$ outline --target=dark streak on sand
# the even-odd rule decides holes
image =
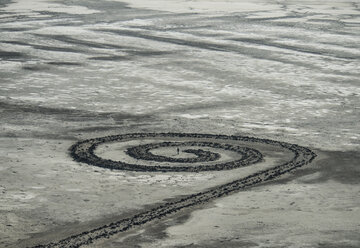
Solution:
[[[51,62],[47,62],[48,65],[64,66],[79,66],[83,65],[82,63],[72,62],[61,62],[53,61]]]
[[[324,72],[328,72],[328,70],[315,65],[300,61],[296,61],[282,57],[280,52],[276,53],[273,53],[263,47],[264,45],[269,46],[277,46],[280,48],[284,49],[284,52],[289,51],[301,52],[302,53],[311,54],[315,56],[324,56],[350,60],[356,59],[359,57],[349,54],[341,54],[328,51],[318,51],[307,48],[287,45],[282,47],[274,43],[262,44],[255,40],[251,41],[247,38],[247,43],[258,45],[258,47],[240,46],[237,44],[227,44],[204,41],[205,40],[190,40],[159,35],[154,35],[143,32],[119,29],[95,29],[92,31],[100,32],[118,34],[116,35],[143,39],[153,41],[188,47],[218,52],[229,52],[244,55],[255,59],[279,62],[285,64],[289,64],[308,69],[317,69]],[[340,75],[344,75],[344,73],[338,70],[332,70],[331,73],[336,73]],[[233,39],[233,41],[241,41],[239,40]],[[351,75],[357,76],[357,73]],[[346,75],[350,75],[348,72]]]
[[[22,59],[22,58],[26,57],[26,55],[22,53],[18,52],[14,52],[2,51],[0,49],[0,60],[4,59],[5,60],[15,60]]]
[[[272,54],[269,57],[270,53],[268,50],[261,48],[254,48],[248,47],[229,44],[223,44],[215,43],[199,40],[200,41],[192,40],[188,40],[170,37],[162,36],[157,36],[149,34],[142,33],[137,31],[126,30],[112,29],[99,29],[93,31],[97,31],[109,33],[113,33],[121,36],[125,36],[145,39],[148,40],[167,43],[195,48],[221,52],[228,52],[240,54],[248,56],[253,58],[272,61],[275,61],[287,64],[297,64],[297,65],[305,68],[309,68],[309,63],[296,62],[292,60],[288,60],[279,56]],[[297,48],[297,52],[305,50],[303,49]],[[285,49],[290,49],[290,45]],[[314,56],[317,53],[313,52]],[[291,47],[293,49],[296,47]],[[353,59],[353,57],[350,58]]]
[[[124,219],[119,220],[97,228],[74,235],[59,241],[43,245],[34,246],[33,248],[47,248],[54,247],[73,248],[92,243],[94,241],[103,238],[107,238],[115,234],[126,231],[132,228],[169,215],[179,211],[183,209],[205,203],[213,199],[218,198],[278,177],[299,167],[301,167],[311,162],[317,155],[309,149],[293,144],[265,139],[242,136],[213,135],[209,134],[183,133],[134,133],[130,134],[120,135],[91,139],[76,143],[71,149],[71,154],[75,160],[94,165],[101,166],[101,163],[91,154],[98,145],[103,143],[133,139],[149,138],[167,138],[172,137],[177,138],[182,137],[194,139],[213,139],[248,142],[273,145],[286,149],[293,153],[294,157],[288,162],[278,165],[272,168],[260,171],[246,177],[194,194],[189,195],[177,200],[163,204],[155,208],[140,213]],[[105,163],[103,167],[109,168],[108,163]],[[111,168],[115,170],[120,168]]]
[[[43,106],[33,105],[22,103],[16,103],[16,104],[3,101],[0,100],[0,111],[2,111],[2,116],[6,115],[12,116],[16,113],[23,115],[26,113],[33,114],[40,114],[44,117],[45,116],[55,116],[59,119],[63,121],[81,121],[85,119],[91,118],[106,119],[111,118],[116,121],[121,121],[125,119],[136,119],[149,118],[149,115],[132,115],[127,113],[111,112],[103,112],[99,113],[86,110],[73,109],[63,108],[59,108]]]

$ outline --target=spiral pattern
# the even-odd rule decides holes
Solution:
[[[221,135],[199,134],[160,133],[159,134],[151,133],[145,133],[141,134],[130,134],[111,136],[86,140],[75,145],[72,149],[72,156],[78,161],[105,168],[123,170],[141,171],[182,172],[191,172],[219,170],[225,170],[232,169],[256,163],[262,160],[262,154],[257,150],[252,148],[226,143],[226,140],[235,140],[240,138],[237,136],[225,136]],[[99,157],[94,151],[100,145],[105,143],[124,142],[136,139],[140,140],[147,139],[156,139],[184,139],[188,141],[180,141],[176,142],[170,141],[150,143],[133,146],[127,149],[125,153],[129,156],[137,160],[141,160],[158,162],[161,164],[153,166],[131,163],[124,161],[116,161]],[[186,158],[181,158],[153,154],[151,151],[157,149],[166,147],[172,147],[176,148],[187,147],[191,147],[188,149],[184,149],[181,151],[194,156]],[[239,158],[230,161],[214,163],[210,165],[205,163],[219,160],[222,154],[209,150],[202,150],[206,148],[219,150],[229,151],[237,154]],[[164,162],[171,163],[177,163],[186,164],[186,166],[163,165]],[[212,142],[203,140],[195,141],[199,139],[211,140]],[[217,140],[222,140],[222,142],[217,142]]]
[[[33,246],[38,248],[43,247],[63,247],[73,248],[91,243],[95,240],[108,237],[170,214],[211,200],[273,179],[311,162],[317,155],[309,149],[295,144],[265,139],[261,139],[252,137],[186,133],[133,133],[90,139],[79,142],[70,148],[71,156],[77,161],[105,168],[120,170],[170,172],[190,172],[218,170],[227,170],[249,165],[262,161],[264,157],[260,151],[268,147],[277,148],[294,155],[289,160],[254,173],[245,177],[241,177],[231,182],[216,186],[198,193],[189,195],[175,201],[169,202],[152,209],[139,213],[128,218],[117,220],[103,226],[71,236],[62,240],[44,245]],[[114,160],[103,158],[97,154],[97,148],[102,145],[110,145],[120,143],[126,144],[121,148],[120,160]],[[172,149],[182,147],[182,153],[188,155],[184,157],[175,156],[170,153],[158,154],[167,149]],[[135,141],[147,141],[145,145],[140,142],[131,143]],[[129,161],[139,161],[133,164]],[[157,165],[149,165],[150,162]]]

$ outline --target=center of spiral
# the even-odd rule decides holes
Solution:
[[[204,146],[207,147],[220,148],[220,144],[217,144],[205,142],[200,143],[198,142],[163,142],[161,143],[154,143],[128,148],[126,152],[128,155],[134,158],[143,160],[160,162],[183,163],[188,163],[207,162],[214,161],[218,160],[221,156],[220,154],[214,152],[208,151],[201,149],[185,149],[181,151],[183,152],[195,155],[195,157],[183,158],[179,158],[167,156],[158,155],[152,154],[151,150],[164,147],[173,147],[177,149],[177,155],[179,155],[179,147],[189,146],[194,147]]]

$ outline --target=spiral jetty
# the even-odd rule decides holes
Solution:
[[[262,170],[245,177],[237,179],[231,182],[216,186],[195,194],[191,194],[180,199],[165,203],[155,208],[138,213],[128,218],[118,220],[91,230],[76,234],[56,242],[34,246],[33,248],[51,248],[55,247],[68,248],[75,248],[89,244],[101,238],[108,238],[113,235],[133,228],[193,206],[205,203],[209,201],[273,179],[312,162],[316,155],[312,150],[295,144],[265,139],[243,136],[234,136],[192,133],[131,133],[90,139],[78,142],[70,148],[70,154],[76,161],[113,170],[125,170],[151,172],[191,172],[228,170],[254,164],[263,160],[263,155],[256,149],[240,145],[233,145],[234,141],[247,142],[254,144],[265,144],[283,148],[294,154],[291,160],[268,169]],[[123,142],[135,139],[148,139],[146,138],[167,139],[176,138],[174,142],[168,141],[135,146],[127,149],[126,154],[139,160],[172,163],[183,163],[184,166],[157,165],[153,166],[133,164],[122,161],[115,161],[98,157],[94,152],[97,146],[104,143]],[[238,153],[242,158],[232,161],[206,165],[207,162],[219,160],[221,154],[201,149],[187,149],[183,151],[195,155],[190,158],[177,158],[155,155],[150,150],[163,147],[181,147],[183,146],[206,147],[221,149]],[[185,166],[200,162],[205,163],[200,165]],[[183,137],[192,141],[181,141]],[[231,140],[231,145],[225,142]]]

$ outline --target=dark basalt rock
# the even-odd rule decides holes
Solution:
[[[241,141],[278,146],[288,150],[294,154],[293,158],[289,161],[233,181],[198,193],[189,195],[175,201],[165,203],[160,206],[140,213],[128,218],[119,220],[103,226],[71,236],[62,240],[43,245],[38,245],[33,247],[42,248],[58,247],[65,248],[73,248],[92,243],[94,241],[101,238],[107,238],[117,233],[126,231],[131,228],[171,214],[192,206],[204,203],[215,198],[218,198],[257,184],[271,180],[302,166],[311,163],[316,156],[310,149],[293,144],[271,140],[242,136],[234,136],[188,133],[132,133],[91,139],[79,142],[70,148],[71,155],[76,161],[83,162],[93,165],[111,169],[133,170],[144,171],[182,171],[217,170],[230,169],[252,164],[262,160],[262,154],[258,151],[252,148],[236,146],[229,144],[223,144],[225,140]],[[100,144],[108,142],[114,142],[134,138],[136,139],[145,138],[161,138],[182,137],[207,139],[219,139],[222,143],[200,141],[194,142],[165,142],[154,144],[149,144],[128,149],[127,152],[130,156],[141,159],[152,161],[159,161],[173,162],[172,158],[154,155],[148,151],[157,147],[176,146],[184,145],[189,146],[204,146],[234,151],[239,153],[243,156],[240,160],[208,166],[199,166],[195,168],[184,167],[149,166],[128,164],[123,162],[108,160],[97,157],[94,153],[94,149]],[[183,163],[191,163],[200,159],[206,161],[216,161],[220,155],[216,153],[208,152],[201,149],[189,149],[186,151],[196,155],[196,157],[189,160],[183,159]]]
[[[175,158],[151,154],[150,150],[162,147],[174,147],[189,146],[208,147],[231,151],[241,154],[241,159],[229,162],[220,163],[213,165],[175,166],[151,166],[132,164],[120,161],[114,161],[100,158],[93,153],[98,145],[109,142],[122,141],[131,138],[137,139],[142,138],[147,138],[162,137],[167,138],[176,137],[202,138],[223,139],[229,139],[234,140],[235,136],[213,135],[206,134],[168,133],[161,133],[157,134],[153,133],[136,133],[131,134],[110,136],[83,141],[76,144],[71,148],[71,154],[76,161],[83,162],[93,165],[105,168],[122,170],[145,171],[157,171],[166,172],[170,171],[177,172],[182,172],[215,171],[232,169],[256,163],[262,160],[262,154],[258,151],[252,148],[237,146],[230,144],[200,141],[180,142],[168,142],[154,143],[136,146],[127,149],[126,153],[130,156],[136,159],[141,160],[160,162],[179,163],[189,164],[214,161],[218,160],[221,156],[220,154],[200,149],[188,149],[183,151],[195,154],[196,158]]]

